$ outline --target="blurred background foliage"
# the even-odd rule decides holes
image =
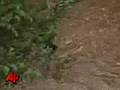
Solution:
[[[55,58],[53,54],[55,49],[57,48],[57,46],[53,44],[53,40],[56,34],[55,32],[56,28],[56,23],[62,12],[65,11],[65,8],[76,2],[80,1],[78,0],[57,0],[57,2],[53,5],[51,1],[49,0],[44,0],[39,3],[32,3],[34,0],[32,2],[29,0],[0,0],[0,79],[5,80],[5,79],[9,73],[9,72],[13,71],[13,72],[23,76],[29,76],[36,77],[41,76],[42,73],[38,71],[40,70],[35,69],[32,73],[33,64],[37,65],[38,63],[39,68],[43,67],[45,69],[49,70],[49,68],[51,60],[59,61],[60,60]]]

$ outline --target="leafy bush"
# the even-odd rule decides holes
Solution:
[[[56,46],[53,44],[53,40],[56,34],[55,32],[57,19],[62,11],[64,11],[65,7],[69,6],[72,3],[77,1],[79,0],[59,0],[56,6],[52,7],[49,3],[50,2],[49,0],[45,0],[41,3],[38,5],[30,5],[30,8],[28,3],[26,0],[0,0],[0,37],[1,35],[0,42],[0,69],[1,67],[0,74],[0,79],[5,79],[5,78],[11,70],[12,71],[21,75],[26,74],[30,74],[30,72],[28,72],[28,68],[32,65],[29,63],[33,62],[30,60],[37,60],[39,61],[41,66],[45,66],[48,68],[51,59],[50,59],[53,52]],[[31,49],[34,47],[39,47],[42,49],[40,50],[35,50],[31,51]],[[33,58],[31,57],[36,57],[34,56],[38,55],[37,58]],[[35,53],[33,52],[37,52],[33,55],[30,53]],[[32,58],[25,58],[27,57],[31,56],[30,57]],[[37,76],[33,74],[32,74],[32,76]],[[37,75],[38,77],[38,72]]]

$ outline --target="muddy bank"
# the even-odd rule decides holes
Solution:
[[[76,83],[78,84],[77,87],[81,86],[82,83],[88,89],[81,89],[82,90],[119,90],[120,88],[120,36],[120,1],[118,0],[111,1],[107,0],[94,0],[88,1],[90,0],[85,0],[81,2],[76,4],[61,21],[59,26],[58,27],[58,35],[56,39],[56,43],[57,43],[59,47],[58,54],[63,57],[73,57],[74,61],[73,59],[68,68],[63,76],[63,77],[66,82],[75,84]],[[81,90],[80,89],[70,89],[73,90]]]
[[[35,80],[31,85],[31,83],[20,89],[23,90],[120,90],[120,0],[111,0],[113,1],[107,0],[82,0],[81,2],[77,3],[67,11],[67,13],[61,20],[58,25],[57,35],[55,39],[55,42],[58,46],[59,47],[56,53],[57,54],[61,57],[65,58],[69,58],[71,60],[69,64],[65,65],[64,73],[63,74],[61,78],[62,78],[62,82],[57,82],[56,80],[52,79],[45,79]]]

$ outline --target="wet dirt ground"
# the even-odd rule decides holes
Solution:
[[[67,82],[67,86],[61,87],[64,89],[55,89],[58,90],[120,90],[120,0],[111,0],[113,1],[105,0],[82,0],[82,1],[78,3],[73,7],[71,8],[65,17],[61,20],[59,25],[58,26],[58,34],[56,38],[56,42],[59,48],[58,53],[61,57],[73,57],[73,59],[71,63],[67,65],[67,68],[63,76],[64,80]]]
[[[31,85],[31,84],[25,89],[20,89],[23,90],[120,90],[120,0],[82,0],[81,2],[77,3],[67,11],[67,13],[59,22],[58,27],[57,36],[55,39],[55,41],[59,48],[58,49],[56,53],[57,54],[61,57],[66,58],[70,58],[71,62],[65,66],[64,72],[62,76],[63,82],[64,83],[58,83],[53,79],[44,79],[38,80]]]

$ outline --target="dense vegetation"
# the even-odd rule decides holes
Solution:
[[[53,43],[53,40],[56,34],[55,31],[56,27],[56,23],[62,12],[63,11],[64,11],[66,7],[75,2],[80,1],[78,0],[58,0],[54,7],[51,5],[49,0],[44,0],[43,2],[35,4],[28,4],[27,0],[0,0],[0,79],[2,79],[4,80],[9,73],[9,72],[13,71],[13,72],[17,73],[23,77],[28,76],[28,75],[32,77],[41,76],[41,72],[40,72],[36,69],[35,68],[34,73],[32,70],[34,66],[32,66],[33,64],[37,65],[37,63],[39,67],[44,67],[44,69],[49,69],[49,65],[51,60],[55,60],[52,58],[55,58],[53,54],[56,47]]]

